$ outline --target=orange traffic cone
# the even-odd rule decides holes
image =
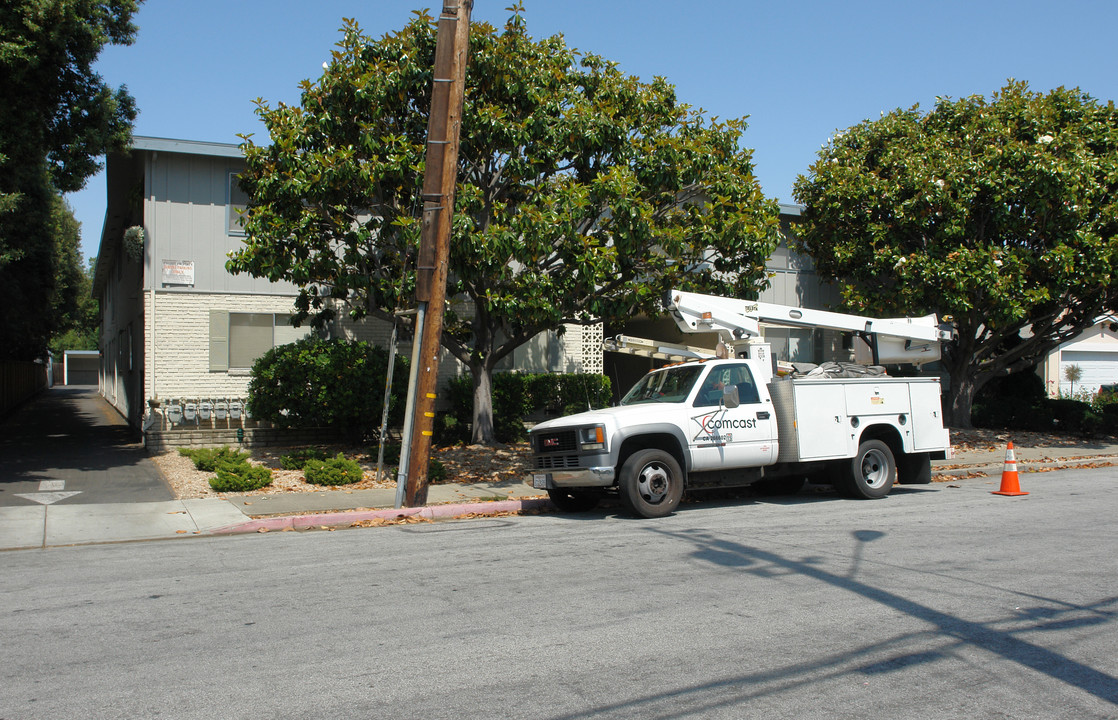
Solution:
[[[1010,441],[1007,447],[1007,452],[999,491],[992,491],[992,494],[1008,496],[1018,496],[1030,494],[1026,492],[1021,491],[1019,482],[1013,443]]]

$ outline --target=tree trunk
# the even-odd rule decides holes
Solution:
[[[493,445],[495,441],[493,418],[492,395],[492,375],[491,370],[486,363],[470,364],[470,370],[474,385],[471,444]]]
[[[973,400],[978,388],[967,367],[950,368],[950,386],[947,390],[944,406],[946,411],[945,424],[950,427],[967,429],[972,427],[971,416]]]

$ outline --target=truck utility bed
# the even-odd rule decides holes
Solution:
[[[935,378],[893,378],[880,376],[860,379],[840,378],[807,378],[774,380],[768,386],[777,420],[779,449],[777,462],[804,462],[850,458],[857,449],[860,427],[885,419],[900,430],[906,453],[943,452],[949,445],[948,431],[943,427],[939,380]]]

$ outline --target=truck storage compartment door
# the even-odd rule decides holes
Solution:
[[[876,378],[871,380],[847,380],[844,386],[846,394],[846,408],[849,415],[867,417],[884,415],[899,416],[910,412],[910,399],[907,382]]]
[[[927,382],[914,382],[909,385],[911,395],[913,438],[914,452],[945,450],[950,443],[948,430],[943,427],[941,392],[939,381],[932,380]]]
[[[846,415],[844,387],[840,384],[826,380],[813,380],[791,381],[772,382],[769,387],[777,409],[780,438],[779,462],[797,462],[849,457],[852,453],[851,429]]]

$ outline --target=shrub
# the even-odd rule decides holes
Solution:
[[[1089,434],[1098,428],[1097,422],[1090,419],[1093,415],[1090,404],[1076,399],[1048,399],[1045,404],[1049,410],[1054,423],[1055,429],[1064,432],[1079,434]]]
[[[198,470],[206,472],[213,472],[223,465],[231,464],[235,465],[245,462],[250,453],[234,450],[227,446],[219,448],[180,448],[178,453],[191,459]]]
[[[216,477],[210,479],[209,484],[216,492],[247,492],[267,486],[272,483],[272,472],[268,467],[250,465],[246,460],[238,463],[227,462],[221,465],[216,469]]]
[[[1118,434],[1118,404],[1109,404],[1102,407],[1100,412],[1101,424],[1101,432],[1112,434]]]
[[[498,373],[493,376],[492,396],[494,431],[496,439],[501,442],[513,442],[527,437],[523,422],[526,416],[538,411],[568,414],[609,406],[611,396],[611,384],[607,377],[600,375],[546,373],[538,374],[516,373]],[[465,375],[450,379],[445,394],[451,405],[448,417],[436,421],[436,437],[441,444],[468,440],[472,421],[473,399],[473,382],[471,376]]]
[[[429,461],[428,472],[428,483],[440,483],[445,481],[447,477],[447,471],[445,465],[440,461],[436,459],[432,459]]]
[[[326,451],[319,448],[301,448],[284,455],[280,459],[280,464],[283,469],[292,470],[302,470],[308,460],[325,460],[329,457]]]
[[[1047,431],[1052,429],[1053,422],[1050,412],[1045,408],[1043,400],[1036,400],[1023,397],[1011,397],[986,397],[980,404],[976,401],[972,414],[972,422],[977,427],[997,429]]]
[[[383,460],[386,465],[396,465],[399,461],[401,450],[401,443],[385,441],[384,446],[384,453]],[[380,446],[375,444],[366,449],[366,453],[370,458],[374,459],[379,456]]]
[[[361,480],[363,476],[363,470],[357,462],[346,458],[340,451],[337,456],[324,461],[311,459],[307,461],[303,469],[306,481],[312,484],[324,486],[332,486],[352,484]]]
[[[1047,395],[1043,379],[1031,370],[1024,370],[1010,375],[992,380],[980,389],[974,400],[971,422],[977,427],[1013,430],[1038,431],[1053,431],[1054,421],[1051,408],[1046,405]]]
[[[268,421],[279,427],[335,427],[348,441],[356,443],[374,434],[381,421],[388,363],[388,352],[364,342],[309,338],[270,349],[254,364],[248,390],[248,403],[254,417]],[[388,421],[396,426],[401,422],[406,401],[408,372],[406,362],[397,355]]]

